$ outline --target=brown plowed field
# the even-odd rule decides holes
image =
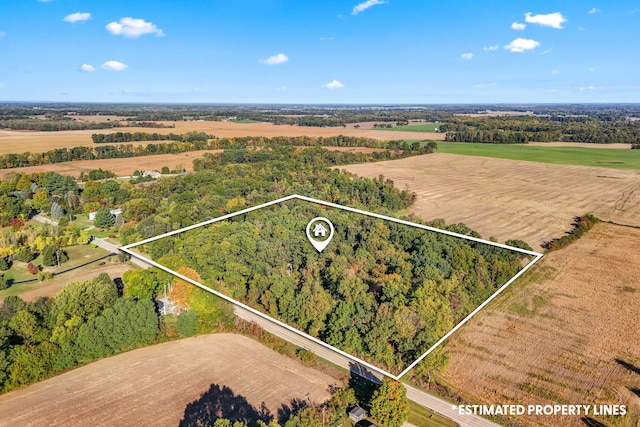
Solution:
[[[320,404],[329,397],[328,386],[336,382],[333,378],[277,353],[246,337],[232,334],[213,334],[160,344],[101,360],[23,389],[0,396],[0,426],[177,426],[186,415],[191,425],[210,426],[217,416],[223,416],[234,410],[249,409],[243,399],[257,412],[263,407],[276,418],[280,407],[289,407],[293,399]]]
[[[200,131],[220,138],[229,137],[258,136],[268,137],[285,136],[295,136],[324,137],[342,135],[372,138],[382,140],[395,140],[406,139],[419,140],[444,138],[444,134],[413,132],[400,132],[355,129],[348,129],[341,127],[310,127],[283,125],[274,125],[267,123],[255,123],[245,124],[229,122],[215,122],[211,121],[195,122],[178,121],[180,122],[159,122],[168,125],[175,125],[175,128],[152,128],[126,127],[109,129],[49,132],[0,130],[0,154],[29,152],[38,153],[57,148],[70,148],[80,146],[93,146],[91,134],[98,133],[106,134],[116,132],[141,132],[167,134],[172,133],[180,134],[192,131]],[[151,143],[162,143],[162,141],[132,142],[135,145],[145,145]]]
[[[561,235],[570,229],[574,216],[590,212],[602,219],[624,224],[640,226],[640,172],[631,170],[621,170],[569,165],[560,165],[438,153],[396,160],[339,167],[361,176],[376,177],[381,174],[393,180],[398,188],[408,188],[417,193],[417,199],[411,209],[412,213],[426,220],[443,218],[449,223],[463,222],[486,238],[492,236],[503,242],[508,239],[523,239],[536,249],[540,249],[541,244]]]
[[[640,395],[630,389],[640,390],[640,266],[640,229],[600,223],[581,239],[566,248],[546,255],[523,280],[517,282],[499,298],[492,302],[453,337],[445,347],[451,359],[443,379],[452,389],[473,403],[498,404],[626,404],[634,415],[616,425],[636,426],[640,421]],[[525,417],[519,418],[528,425],[543,426],[584,426],[579,417]]]

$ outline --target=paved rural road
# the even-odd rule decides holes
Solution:
[[[111,253],[117,254],[120,252],[119,249],[120,246],[113,244],[105,240],[105,238],[95,238],[90,242],[101,248],[106,250]],[[147,268],[152,267],[142,260],[136,257],[131,257],[129,261],[142,268]]]
[[[331,350],[255,314],[238,306],[234,306],[234,313],[245,321],[254,322],[267,331],[297,346],[313,352],[320,357],[348,370],[353,371],[364,377],[376,381],[380,379],[364,367],[357,365],[351,360]],[[500,427],[500,425],[478,416],[470,415],[460,415],[457,410],[453,409],[451,403],[431,395],[405,383],[408,398],[421,406],[428,408],[450,419],[464,427]],[[93,243],[107,250],[117,253],[119,247],[101,239],[94,239]],[[131,261],[144,268],[151,267],[143,261],[135,257],[131,257]]]
[[[357,365],[349,359],[335,352],[275,324],[242,308],[235,306],[235,314],[239,317],[247,321],[252,321],[271,333],[293,344],[311,351],[324,359],[344,368],[350,370],[354,370],[364,377],[371,379],[377,379],[365,368]],[[405,384],[407,391],[407,397],[411,400],[444,416],[452,420],[462,426],[479,427],[500,427],[500,425],[478,416],[468,415],[460,415],[457,410],[454,410],[451,403],[433,396],[409,385]]]
[[[32,217],[33,220],[43,223],[47,224],[58,225],[58,222],[54,220],[41,216],[43,215],[37,214]]]

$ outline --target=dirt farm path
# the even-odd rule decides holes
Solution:
[[[444,218],[448,224],[462,222],[478,232],[485,238],[494,237],[503,242],[508,239],[521,239],[528,242],[534,249],[539,250],[541,244],[568,231],[575,216],[590,212],[602,219],[626,225],[640,226],[640,171],[566,165],[559,165],[438,153],[397,160],[339,167],[361,176],[377,177],[381,174],[393,180],[399,189],[407,188],[417,193],[417,199],[410,212],[426,220]]]
[[[218,416],[243,402],[243,397],[257,412],[263,405],[275,418],[283,405],[288,407],[293,399],[320,403],[329,397],[328,387],[336,380],[277,353],[249,338],[233,334],[212,334],[155,345],[98,361],[34,385],[0,396],[0,426],[177,426],[186,413],[190,422],[198,421],[207,426]]]

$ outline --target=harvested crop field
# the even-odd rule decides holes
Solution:
[[[445,347],[451,359],[443,378],[445,383],[466,400],[474,403],[497,404],[542,404],[628,405],[629,416],[613,423],[613,418],[592,417],[606,424],[583,423],[578,416],[525,416],[517,418],[526,425],[545,426],[570,426],[599,425],[636,426],[640,421],[640,331],[638,324],[640,304],[640,229],[600,223],[582,238],[566,248],[548,254],[522,279],[514,283],[502,296],[491,303],[456,334]]]
[[[326,137],[339,135],[365,137],[382,140],[391,140],[410,139],[414,140],[435,139],[444,134],[427,134],[420,132],[404,132],[352,129],[348,129],[341,127],[308,127],[284,125],[275,125],[268,123],[239,123],[206,121],[198,122],[178,121],[172,122],[158,122],[167,125],[174,125],[176,128],[156,128],[124,127],[109,129],[48,132],[0,130],[0,154],[30,152],[38,153],[58,148],[69,148],[81,146],[93,146],[91,135],[95,133],[106,134],[116,132],[141,132],[165,134],[172,133],[185,133],[193,131],[203,132],[221,138],[228,137],[261,136],[265,137],[288,136]],[[145,145],[151,143],[162,143],[162,141],[131,142],[135,145]]]
[[[17,168],[0,169],[0,181],[12,173],[35,173],[51,171],[78,178],[83,171],[87,172],[93,169],[109,170],[119,176],[131,176],[135,170],[155,170],[159,171],[166,165],[170,170],[179,169],[184,169],[189,172],[193,171],[193,160],[201,156],[205,153],[217,153],[224,150],[199,150],[175,154],[162,154],[136,157],[92,160],[83,160]],[[385,150],[365,147],[323,147],[331,151],[371,153]]]
[[[529,243],[535,249],[539,249],[543,243],[561,235],[570,229],[574,217],[589,212],[602,219],[628,225],[640,226],[640,172],[632,170],[622,170],[580,166],[550,164],[438,153],[397,160],[339,167],[361,176],[376,177],[381,174],[393,180],[398,188],[407,188],[417,193],[417,199],[410,212],[426,220],[444,218],[447,223],[463,222],[486,238],[493,237],[502,242],[508,239],[521,239]]]
[[[246,337],[233,334],[213,334],[175,341],[140,349],[98,361],[34,385],[0,396],[0,426],[7,426],[133,426],[177,426],[183,419],[185,426],[209,426],[218,417],[244,413],[246,418],[256,418],[261,410],[277,418],[279,409],[289,407],[294,400],[319,403],[329,398],[328,387],[335,382],[331,377],[277,353]]]
[[[162,154],[146,156],[122,158],[91,160],[82,160],[44,165],[5,169],[0,169],[0,179],[4,179],[8,175],[14,173],[34,173],[50,171],[56,172],[60,174],[72,176],[77,179],[83,171],[87,172],[93,169],[100,169],[112,171],[118,176],[131,176],[135,170],[145,171],[146,170],[156,170],[160,171],[163,166],[167,166],[171,171],[175,168],[183,168],[188,171],[193,171],[192,161],[207,152],[212,153],[223,151],[221,150],[200,150],[175,154]]]

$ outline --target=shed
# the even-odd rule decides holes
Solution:
[[[359,422],[360,421],[366,417],[366,411],[362,408],[358,406],[357,406],[350,410],[348,414],[349,418],[350,419],[355,422]]]

